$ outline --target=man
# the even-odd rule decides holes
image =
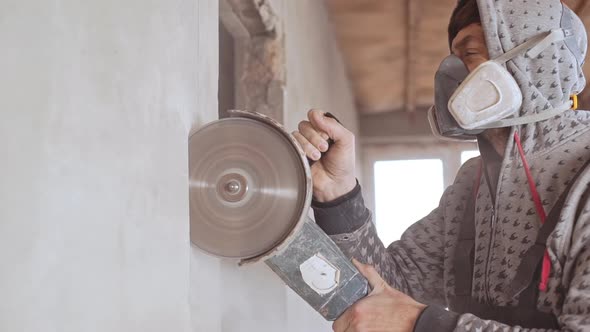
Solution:
[[[354,175],[354,136],[336,121],[316,109],[309,112],[309,121],[301,122],[295,136],[309,157],[317,161],[312,168],[316,221],[347,255],[374,267],[354,262],[373,288],[370,294],[347,310],[333,325],[334,331],[528,331],[534,329],[590,332],[590,167],[586,167],[590,154],[590,112],[569,110],[570,96],[580,92],[586,83],[581,68],[586,51],[586,33],[580,20],[557,0],[461,0],[454,12],[449,27],[450,51],[475,75],[491,57],[506,66],[506,73],[515,85],[511,92],[518,92],[518,106],[511,115],[488,114],[485,125],[471,126],[461,134],[476,135],[482,157],[472,159],[462,166],[453,184],[445,191],[438,207],[407,230],[400,240],[385,248],[378,238]],[[493,81],[498,70],[488,66],[487,80],[470,75],[457,90],[458,97],[448,104],[453,117],[459,122],[468,118],[470,107],[489,109],[510,99],[507,94],[490,101],[486,83],[492,82],[497,92],[510,83]],[[477,92],[466,93],[463,84],[481,86]],[[443,116],[446,103],[437,105],[437,117]],[[335,143],[328,148],[328,139]]]

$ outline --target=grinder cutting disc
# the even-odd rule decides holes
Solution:
[[[272,120],[259,114],[233,110],[232,117],[213,122],[202,128],[190,137],[189,142],[190,202],[191,240],[196,246],[213,255],[230,258],[246,259],[262,255],[271,250],[288,237],[300,220],[306,215],[310,197],[309,167],[303,160],[302,154],[295,142],[280,126]]]

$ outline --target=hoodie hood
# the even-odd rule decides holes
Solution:
[[[522,91],[523,102],[518,116],[527,116],[550,111],[554,107],[559,107],[568,102],[571,95],[581,93],[586,83],[582,68],[587,48],[587,36],[583,23],[573,11],[557,0],[502,1],[488,0],[477,0],[482,25],[491,59],[495,58],[534,37],[542,33],[561,28],[570,29],[573,33],[572,37],[553,43],[533,59],[523,54],[509,61],[506,65]],[[544,121],[513,127],[512,131],[518,130],[526,154],[534,154],[551,148],[556,144],[578,134],[589,120],[588,112],[578,112],[570,110],[562,114]],[[506,156],[510,155],[513,150],[512,140],[509,140]]]

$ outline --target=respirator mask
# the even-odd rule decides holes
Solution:
[[[506,62],[523,54],[533,59],[553,43],[573,36],[572,30],[563,28],[550,31],[536,36],[494,59],[485,62],[469,73],[462,61],[456,55],[451,55],[443,60],[435,76],[435,105],[428,111],[428,117],[432,131],[438,138],[457,140],[474,140],[478,134],[489,128],[507,127],[546,120],[571,108],[571,101],[538,114],[518,117],[516,116],[522,105],[523,96],[517,82],[504,66]]]

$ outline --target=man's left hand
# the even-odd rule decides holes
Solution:
[[[333,330],[336,332],[362,332],[366,331],[377,332],[409,332],[413,331],[415,323],[420,314],[426,306],[417,302],[410,297],[390,287],[381,277],[375,269],[371,266],[363,264],[353,259],[353,262],[363,276],[367,279],[372,290],[367,297],[358,301],[344,312],[333,324]]]

